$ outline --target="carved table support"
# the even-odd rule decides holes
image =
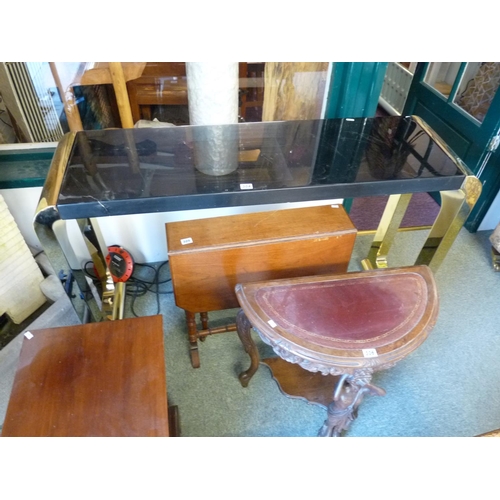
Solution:
[[[238,335],[243,345],[246,352],[251,357],[251,363],[250,367],[239,375],[239,380],[243,387],[247,387],[250,380],[258,369],[260,359],[258,350],[251,336],[251,330],[252,326],[245,314],[243,310],[240,310],[237,315],[236,322]]]
[[[318,433],[318,437],[339,437],[342,431],[347,430],[352,421],[357,417],[357,411],[366,393],[382,396],[385,395],[385,390],[370,384],[372,374],[372,370],[363,370],[353,375],[344,374],[339,380],[334,391],[333,400],[329,405],[327,411],[327,418]]]

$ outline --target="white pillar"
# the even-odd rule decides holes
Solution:
[[[219,176],[228,174],[236,170],[238,166],[238,140],[236,127],[224,127],[223,125],[238,123],[238,94],[239,82],[238,63],[205,63],[187,62],[186,68],[190,125],[207,125],[211,127],[201,127],[192,131],[196,141],[195,160],[196,167],[205,174]]]

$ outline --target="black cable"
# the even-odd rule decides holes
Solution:
[[[160,280],[161,270],[169,262],[168,260],[161,263],[157,268],[152,265],[136,263],[133,274],[132,275],[127,282],[126,295],[132,298],[130,304],[132,314],[136,317],[140,316],[136,312],[134,307],[136,299],[145,295],[148,293],[154,293],[156,296],[157,310],[156,314],[160,314],[161,310],[160,301],[160,295],[173,293],[173,290],[160,290],[160,285],[161,285],[171,282],[171,278]],[[100,279],[94,274],[89,272],[88,266],[94,262],[88,260],[84,265],[83,270],[85,274],[95,281],[100,282]],[[152,279],[152,280],[137,277],[142,267],[154,273]]]
[[[135,300],[139,295],[137,292],[139,288],[142,288],[141,296],[148,292],[155,293],[157,306],[157,314],[160,314],[161,309],[160,302],[160,294],[169,294],[174,292],[172,291],[168,291],[160,290],[160,285],[165,284],[171,281],[171,277],[160,281],[160,276],[162,268],[169,262],[165,261],[156,268],[154,266],[147,264],[135,264],[138,266],[150,269],[154,271],[154,275],[152,281],[134,276],[133,274],[131,278],[136,284],[136,289],[134,290],[131,305],[132,315],[137,316],[134,308]]]
[[[93,262],[92,261],[88,261],[86,262],[85,263],[83,269],[84,274],[94,280],[99,280],[99,278],[94,274],[89,273],[87,268],[89,264],[92,264],[93,266]]]

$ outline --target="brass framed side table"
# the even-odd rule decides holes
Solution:
[[[57,149],[35,214],[34,229],[55,268],[69,271],[68,258],[61,249],[55,230],[64,231],[66,221],[76,219],[103,282],[102,309],[90,293],[74,293],[73,302],[80,317],[90,313],[90,320],[117,319],[124,292],[114,284],[103,257],[107,252],[98,227],[98,218],[106,216],[315,201],[383,195],[389,195],[389,200],[368,254],[362,262],[364,269],[389,267],[388,254],[413,192],[440,192],[441,209],[416,260],[405,265],[426,264],[434,271],[438,269],[481,193],[481,184],[462,161],[422,119],[412,116],[244,123],[212,126],[185,126],[156,129],[125,129],[77,132],[65,135]],[[83,271],[71,269],[81,292],[88,288]]]

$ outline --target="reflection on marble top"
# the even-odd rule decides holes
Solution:
[[[58,207],[63,218],[217,207],[362,196],[460,188],[466,173],[455,159],[440,146],[413,117],[377,117],[369,118],[247,123],[215,126],[189,126],[143,129],[120,129],[81,132],[77,134],[58,199]]]

